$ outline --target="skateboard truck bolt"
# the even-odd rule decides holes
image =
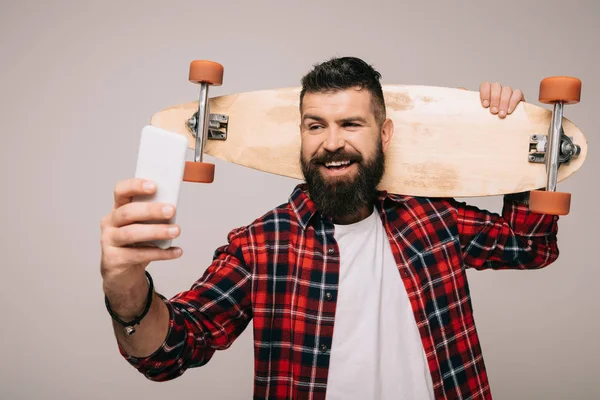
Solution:
[[[581,147],[577,145],[574,144],[572,138],[563,135],[561,138],[561,148],[560,152],[570,158],[579,156],[581,152]]]

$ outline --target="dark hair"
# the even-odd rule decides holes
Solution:
[[[380,125],[384,122],[386,115],[385,103],[382,89],[380,81],[382,75],[363,60],[355,57],[343,57],[339,58],[333,58],[320,64],[313,65],[313,70],[304,76],[301,81],[302,87],[300,98],[300,109],[302,109],[303,98],[306,93],[314,93],[343,90],[356,87],[368,90],[371,94],[373,99],[372,103],[376,121]]]

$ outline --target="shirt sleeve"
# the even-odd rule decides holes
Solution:
[[[244,237],[244,230],[241,228],[228,234],[228,244],[220,247],[216,250],[211,264],[200,279],[195,282],[190,290],[182,292],[169,299],[159,295],[166,305],[170,314],[169,328],[165,341],[156,352],[146,358],[138,358],[128,355],[119,344],[119,352],[130,364],[149,379],[155,381],[165,381],[173,379],[184,373],[186,369],[205,365],[212,357],[216,351],[228,348],[245,329],[252,318],[251,301],[251,271],[244,259],[245,250],[247,242]]]
[[[512,201],[508,197],[504,197],[502,215],[481,210],[476,207],[467,205],[461,202],[455,202],[457,214],[457,222],[465,267],[481,270],[486,269],[536,269],[544,267],[555,261],[559,254],[557,243],[558,217],[530,212],[527,205]]]

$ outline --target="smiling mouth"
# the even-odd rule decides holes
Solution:
[[[345,161],[338,161],[328,162],[323,165],[327,168],[327,169],[335,171],[336,170],[342,170],[348,167],[354,163],[354,161],[347,160]]]

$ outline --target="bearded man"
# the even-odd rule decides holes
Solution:
[[[466,269],[538,269],[557,259],[557,217],[530,213],[526,205],[527,196],[505,196],[502,216],[454,200],[397,195],[377,190],[385,168],[385,155],[394,135],[393,122],[387,117],[379,73],[361,59],[348,57],[332,59],[315,66],[302,80],[300,103],[301,166],[306,181],[295,187],[288,201],[245,226],[230,231],[227,243],[217,249],[211,264],[190,288],[169,299],[154,291],[147,267],[151,261],[180,258],[182,249],[139,248],[133,244],[153,240],[171,239],[181,234],[178,226],[139,223],[171,218],[176,211],[172,205],[132,202],[132,196],[152,194],[156,189],[153,183],[131,178],[116,184],[114,208],[102,219],[102,271],[103,286],[119,349],[124,358],[149,379],[163,381],[174,379],[190,368],[206,365],[217,350],[227,349],[252,321],[255,359],[254,399],[479,399],[492,398],[475,324],[466,273]],[[520,91],[485,82],[480,85],[481,105],[503,119],[524,99]],[[122,321],[136,321],[135,333],[124,328]]]

